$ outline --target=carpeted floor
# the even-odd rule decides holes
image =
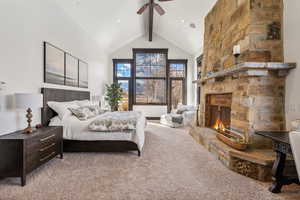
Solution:
[[[149,123],[146,134],[146,142],[142,156],[140,158],[134,153],[91,153],[65,154],[64,160],[56,159],[32,173],[28,177],[26,186],[22,188],[19,184],[19,179],[15,178],[4,179],[0,181],[0,200],[7,200],[125,200],[270,200],[293,199],[300,199],[300,194],[297,190],[287,191],[279,195],[274,195],[267,191],[268,184],[263,184],[230,171],[226,168],[208,152],[198,144],[187,134],[187,130],[183,129],[170,129],[154,123]]]

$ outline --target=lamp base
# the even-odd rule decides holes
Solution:
[[[26,116],[28,124],[28,126],[25,130],[24,128],[24,134],[29,134],[34,132],[35,130],[35,129],[31,127],[32,117],[32,111],[29,107],[27,110],[27,114]]]
[[[36,131],[36,129],[31,127],[26,127],[28,128],[24,129],[24,134],[30,134]]]

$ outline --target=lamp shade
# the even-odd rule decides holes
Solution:
[[[38,94],[20,93],[16,93],[15,96],[16,107],[20,109],[35,108],[41,108],[42,106],[43,98],[42,94]]]

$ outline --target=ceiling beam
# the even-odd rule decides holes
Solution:
[[[151,42],[153,38],[153,28],[154,12],[154,0],[150,0],[149,11],[149,41]]]

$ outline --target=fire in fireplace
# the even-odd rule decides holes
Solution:
[[[215,129],[218,131],[220,131],[225,132],[226,130],[225,126],[222,121],[218,119],[213,127]]]
[[[225,131],[225,129],[230,129],[231,119],[231,110],[232,98],[232,94],[209,94],[211,95],[207,95],[206,102],[206,127],[213,128],[217,130],[220,130]]]

